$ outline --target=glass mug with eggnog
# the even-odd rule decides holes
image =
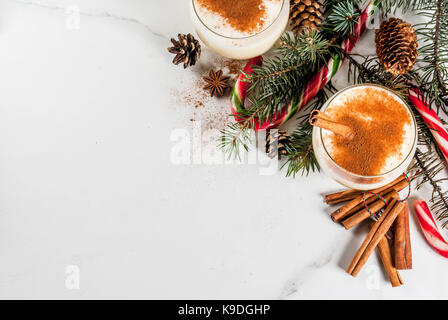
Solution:
[[[367,190],[383,187],[397,178],[407,170],[415,154],[417,143],[417,125],[413,114],[406,102],[391,90],[381,86],[370,84],[350,86],[337,93],[327,101],[320,111],[313,111],[310,121],[314,126],[312,139],[314,151],[318,162],[324,172],[338,182],[352,189]]]
[[[288,23],[290,5],[289,0],[243,0],[239,1],[231,0],[191,0],[191,16],[194,27],[199,37],[207,46],[223,56],[229,58],[242,60],[252,58],[263,54],[269,50],[282,35]]]

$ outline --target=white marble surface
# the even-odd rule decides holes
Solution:
[[[446,261],[429,248],[412,218],[412,235],[415,270],[401,273],[407,285],[397,289],[391,289],[375,254],[356,280],[343,272],[365,234],[363,227],[349,233],[331,221],[328,208],[322,203],[322,194],[341,188],[322,174],[313,174],[306,178],[286,179],[283,172],[272,175],[260,175],[260,166],[249,164],[173,165],[170,155],[175,144],[170,138],[177,129],[192,132],[194,124],[201,120],[202,129],[221,129],[229,107],[226,99],[206,99],[203,106],[195,106],[197,88],[194,84],[210,67],[226,63],[205,49],[199,66],[186,71],[171,64],[172,56],[166,51],[170,36],[191,31],[187,0],[0,0],[0,298],[253,298],[272,299],[347,298],[448,298]],[[370,31],[357,48],[358,52],[374,54]],[[76,272],[70,266],[79,267],[80,289],[70,282]],[[336,81],[338,87],[345,86],[345,71],[341,71]],[[211,144],[204,141],[202,151]],[[193,98],[185,97],[190,90]]]

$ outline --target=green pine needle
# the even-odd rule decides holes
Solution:
[[[360,13],[354,5],[353,1],[347,0],[348,1],[341,2],[334,5],[333,9],[327,19],[327,20],[334,31],[340,33],[344,36],[355,33],[355,29]]]
[[[307,175],[311,172],[320,171],[320,168],[314,153],[312,142],[312,127],[306,120],[303,123],[299,125],[295,131],[291,135],[291,144],[286,146],[288,160],[282,167],[287,166],[286,176],[295,178],[297,174]]]

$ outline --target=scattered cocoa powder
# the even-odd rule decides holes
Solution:
[[[226,75],[231,77],[231,79],[235,79],[239,76],[243,69],[246,63],[245,61],[229,59],[224,58],[224,59],[217,61],[218,68],[220,69],[224,69]]]
[[[202,79],[197,79],[183,87],[172,90],[172,97],[175,105],[187,107],[191,110],[190,122],[200,121],[201,123],[202,130],[207,130],[212,129],[221,130],[225,128],[232,118],[229,115],[229,100],[230,90],[227,90],[225,96],[211,98],[209,93],[203,90],[205,83]]]
[[[210,11],[221,16],[235,29],[242,32],[253,33],[259,31],[262,26],[263,19],[266,13],[266,9],[263,0],[196,0],[196,3]]]
[[[193,85],[183,90],[177,94],[179,100],[183,104],[196,109],[204,107],[204,103],[210,100],[210,95],[202,88],[205,86],[205,82],[201,79],[197,79],[193,84]]]
[[[333,108],[334,112],[328,111],[335,120],[352,128],[355,133],[355,138],[350,141],[344,138],[334,135],[332,139],[334,150],[332,156],[334,161],[341,166],[349,171],[360,175],[369,176],[381,174],[387,159],[391,156],[401,154],[401,146],[404,141],[405,135],[405,126],[411,123],[410,114],[403,105],[386,92],[373,88],[366,88],[364,94],[358,96],[350,97],[343,107]]]

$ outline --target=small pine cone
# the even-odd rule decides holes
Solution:
[[[177,42],[174,38],[170,39],[174,46],[167,48],[169,52],[176,55],[173,60],[173,64],[177,65],[184,62],[184,68],[186,68],[195,65],[201,54],[201,47],[199,41],[195,39],[192,34],[185,35],[179,33]]]
[[[290,25],[292,30],[298,34],[301,34],[303,30],[307,28],[310,29],[318,30],[318,26],[322,24],[323,16],[322,12],[323,10],[323,6],[320,0],[290,0]]]
[[[380,27],[376,32],[375,38],[377,54],[381,63],[389,73],[396,75],[404,74],[412,69],[416,62],[418,53],[417,50],[418,46],[416,32],[409,23],[397,18],[391,18],[388,20],[383,22]]]
[[[268,130],[266,132],[266,152],[270,158],[275,158],[277,150],[275,148],[277,144],[278,152],[278,159],[280,160],[282,156],[287,154],[286,148],[291,142],[291,138],[286,131],[282,130]]]

